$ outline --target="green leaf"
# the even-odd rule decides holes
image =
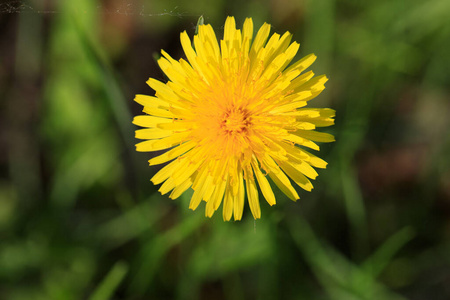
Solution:
[[[96,289],[89,299],[90,300],[106,300],[111,299],[114,292],[122,281],[126,274],[128,270],[128,265],[121,261],[115,262],[115,264],[100,284]]]

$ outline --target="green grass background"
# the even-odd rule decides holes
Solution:
[[[344,300],[363,299],[386,300],[395,299],[450,300],[450,24],[448,0],[393,0],[369,1],[347,0],[266,0],[262,1],[152,0],[6,1],[0,8],[0,299],[74,299],[329,299]],[[276,207],[262,202],[262,218],[254,222],[247,205],[242,222],[223,222],[220,211],[211,219],[205,218],[203,207],[193,212],[188,209],[190,193],[174,201],[160,195],[149,180],[159,168],[148,166],[149,153],[136,153],[132,119],[142,108],[132,101],[136,93],[153,94],[145,82],[150,77],[165,80],[155,61],[161,48],[176,58],[183,56],[178,34],[186,29],[192,38],[198,18],[202,15],[221,37],[226,16],[234,15],[240,27],[246,17],[253,17],[256,29],[265,22],[272,24],[272,33],[290,31],[301,45],[298,58],[313,52],[319,57],[311,69],[317,74],[326,74],[330,79],[324,92],[309,104],[315,107],[331,107],[337,111],[336,126],[324,130],[336,135],[336,143],[322,145],[319,155],[329,162],[328,168],[320,171],[312,192],[298,191],[301,198],[296,204],[278,192]]]

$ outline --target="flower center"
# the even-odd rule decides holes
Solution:
[[[222,117],[220,126],[225,133],[233,135],[242,133],[246,132],[249,125],[251,124],[249,116],[247,111],[240,108],[232,108],[224,113]]]

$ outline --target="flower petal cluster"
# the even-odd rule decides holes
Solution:
[[[333,109],[305,108],[306,104],[323,90],[327,77],[323,75],[314,77],[313,71],[304,72],[317,58],[311,54],[290,65],[299,48],[299,44],[291,41],[292,35],[288,32],[282,35],[276,33],[270,36],[270,25],[265,23],[253,38],[253,23],[251,17],[245,20],[242,30],[236,28],[234,17],[228,17],[225,24],[223,39],[218,41],[211,25],[200,25],[192,42],[186,32],[181,33],[181,44],[187,59],[175,60],[164,51],[158,62],[159,66],[169,79],[166,83],[151,78],[146,82],[156,92],[155,96],[137,95],[135,100],[144,107],[145,115],[135,116],[133,123],[144,128],[136,131],[136,138],[144,140],[136,145],[137,151],[167,151],[149,160],[150,165],[167,164],[150,180],[155,184],[162,184],[159,190],[162,194],[170,193],[170,198],[175,199],[191,187],[194,191],[189,207],[195,210],[203,200],[206,204],[206,216],[211,217],[222,203],[224,220],[241,220],[246,197],[254,218],[259,219],[261,215],[258,186],[266,201],[272,206],[277,202],[268,177],[286,196],[295,201],[300,197],[291,182],[310,192],[313,187],[309,179],[315,179],[318,174],[313,167],[325,168],[327,163],[304,149],[320,150],[316,142],[332,142],[335,138],[329,134],[315,131],[316,127],[332,126],[335,113]]]

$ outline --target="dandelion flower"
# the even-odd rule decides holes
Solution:
[[[272,206],[277,202],[268,177],[289,198],[295,201],[300,198],[291,181],[309,192],[313,187],[309,179],[315,179],[318,174],[313,167],[325,168],[328,163],[303,149],[308,148],[319,150],[318,142],[332,142],[335,138],[329,134],[315,131],[316,127],[333,125],[334,109],[305,108],[306,104],[321,92],[327,79],[324,75],[314,77],[313,71],[304,72],[317,58],[311,54],[288,66],[298,51],[299,43],[291,42],[292,34],[287,32],[281,36],[275,32],[269,39],[270,25],[264,23],[253,39],[253,23],[251,17],[245,20],[242,31],[236,28],[234,17],[228,17],[225,24],[223,39],[218,42],[212,27],[208,25],[200,25],[192,43],[186,32],[181,32],[181,44],[187,59],[175,60],[164,51],[157,63],[170,80],[166,83],[151,78],[146,82],[156,92],[155,96],[137,95],[135,101],[142,105],[145,115],[135,116],[133,123],[144,128],[136,131],[136,138],[144,140],[136,145],[137,151],[167,151],[149,160],[150,165],[168,163],[151,180],[155,185],[163,183],[159,190],[162,194],[170,193],[170,198],[175,199],[191,187],[194,191],[190,203],[190,209],[195,210],[203,199],[206,203],[205,214],[210,218],[222,203],[224,220],[241,220],[246,197],[254,219],[261,218],[258,185],[266,201]]]

